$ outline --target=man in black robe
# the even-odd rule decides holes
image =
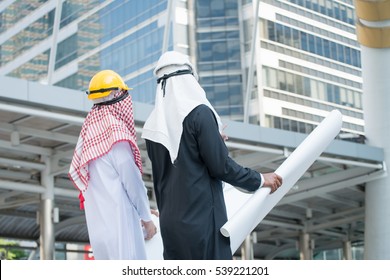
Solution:
[[[155,73],[158,78],[158,86],[156,92],[155,108],[146,122],[142,136],[146,142],[148,155],[152,163],[153,179],[158,208],[160,213],[160,226],[164,249],[164,259],[232,259],[232,255],[229,238],[225,237],[220,233],[220,228],[227,222],[227,216],[223,193],[222,181],[251,192],[255,191],[262,186],[271,188],[272,193],[282,184],[282,178],[274,173],[261,174],[251,169],[242,167],[229,157],[222,133],[222,125],[219,117],[207,99],[204,91],[197,81],[197,75],[187,57],[177,52],[167,52],[162,55],[155,69]]]

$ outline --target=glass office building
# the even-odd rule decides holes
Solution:
[[[10,2],[8,6],[1,6],[0,14],[1,50],[0,70],[1,74],[70,88],[83,90],[87,89],[90,78],[98,71],[102,69],[113,69],[126,79],[128,84],[135,88],[134,96],[137,101],[150,102],[154,101],[154,89],[155,81],[152,74],[152,67],[161,54],[161,44],[164,27],[161,21],[167,7],[167,1],[103,1],[91,0],[41,1],[18,1],[4,1]],[[58,2],[62,2],[62,7],[57,7]],[[19,13],[23,10],[24,15]]]
[[[259,31],[260,37],[258,57],[256,58],[259,88],[252,93],[252,117],[258,118],[257,123],[262,123],[266,126],[307,133],[311,131],[314,125],[323,119],[324,113],[337,108],[344,116],[343,131],[353,135],[359,140],[364,133],[364,129],[362,105],[362,86],[360,52],[360,48],[356,39],[354,21],[354,9],[352,1],[313,0],[309,1],[293,0],[286,1],[270,0],[263,0],[259,6],[260,26]],[[249,6],[248,14],[253,11]]]
[[[5,0],[0,3],[0,74],[83,91],[87,88],[92,75],[102,69],[112,69],[118,72],[134,90],[132,94],[135,102],[154,103],[155,80],[152,69],[162,52],[166,22],[170,22],[168,48],[189,54],[199,73],[200,81],[212,103],[221,116],[243,122],[246,107],[250,123],[287,130],[308,133],[335,107],[344,115],[343,133],[363,139],[364,127],[361,96],[362,86],[359,43],[356,41],[353,0],[261,0],[256,14],[256,1],[242,0],[173,0],[171,13],[166,13],[169,6],[167,0],[128,0],[124,1],[96,0],[29,0]],[[252,44],[254,22],[258,24],[255,44]],[[251,87],[250,100],[246,103],[247,87]],[[248,76],[254,77],[252,83],[248,83]]]

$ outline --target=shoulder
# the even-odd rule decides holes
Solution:
[[[205,119],[203,118],[209,119],[210,117],[214,118],[214,115],[212,111],[207,105],[203,104],[196,106],[188,115],[188,118],[193,119]]]
[[[207,105],[201,104],[192,110],[188,115],[185,120],[185,124],[188,125],[197,131],[201,130],[202,128],[205,129],[210,129],[216,126],[217,126],[217,121],[213,112]]]
[[[113,144],[110,151],[110,155],[114,157],[112,158],[127,156],[132,153],[131,149],[130,144],[128,141],[124,140],[125,141],[119,141]]]
[[[126,150],[130,150],[130,146],[128,142],[129,141],[119,141],[115,143],[112,146],[112,150],[122,152],[120,151]]]

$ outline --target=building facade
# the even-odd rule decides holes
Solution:
[[[0,5],[0,74],[83,91],[87,88],[90,77],[100,69],[113,69],[125,78],[126,82],[134,88],[134,100],[146,103],[154,103],[155,80],[152,69],[163,50],[162,44],[165,32],[169,31],[167,47],[190,55],[199,72],[200,82],[212,103],[221,116],[264,126],[305,133],[309,133],[332,109],[339,109],[344,116],[343,133],[361,138],[364,134],[360,48],[355,35],[354,10],[352,0],[335,1],[331,0],[263,0],[257,5],[256,1],[240,0],[175,0],[167,13],[168,1],[147,0],[141,1],[54,0],[48,1],[36,0],[26,1],[2,1]],[[253,33],[253,23],[257,24],[257,32]],[[243,120],[246,112],[249,119]],[[257,39],[252,43],[253,35]],[[171,28],[166,29],[167,22]],[[252,82],[248,83],[249,76]]]
[[[259,10],[260,26],[256,60],[257,82],[258,88],[253,91],[251,103],[251,115],[255,118],[259,117],[256,123],[261,123],[266,126],[307,133],[332,109],[338,109],[344,116],[343,131],[354,134],[363,135],[364,129],[362,103],[362,87],[360,53],[359,46],[356,40],[354,21],[354,10],[352,1],[335,1],[325,0],[303,1],[293,0],[287,1],[267,0],[260,3]],[[248,14],[253,12],[249,6]]]

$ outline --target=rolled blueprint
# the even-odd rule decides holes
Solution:
[[[304,140],[279,167],[275,172],[283,178],[283,183],[279,189],[271,195],[269,187],[261,188],[254,193],[227,221],[220,230],[223,235],[230,238],[231,246],[231,250],[233,254],[239,247],[245,239],[251,232],[294,185],[298,180],[314,162],[328,146],[340,131],[342,123],[342,116],[339,111],[333,110]],[[227,200],[227,205],[230,203]]]

